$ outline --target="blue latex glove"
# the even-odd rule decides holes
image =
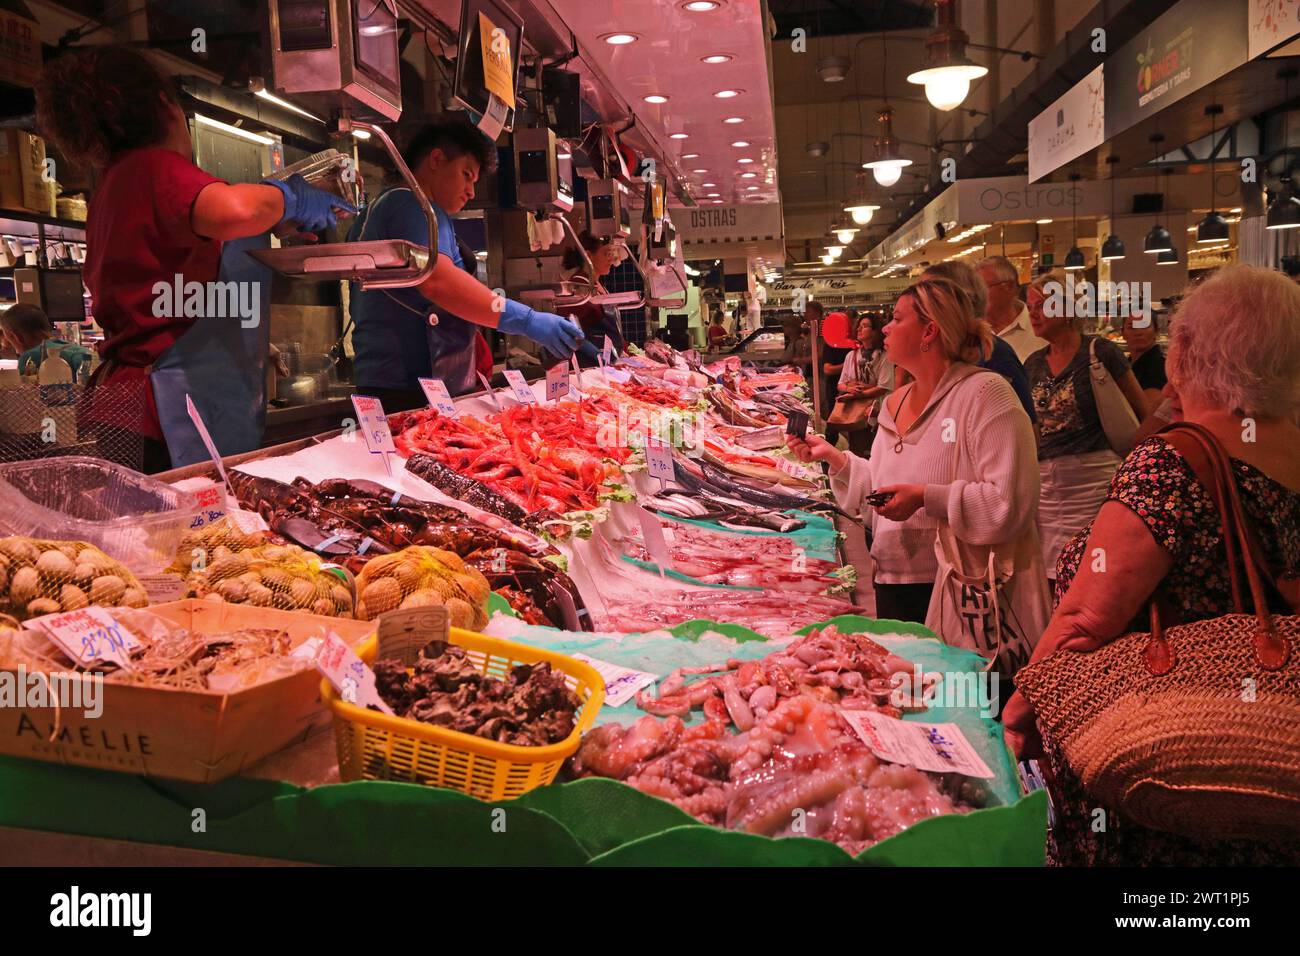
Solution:
[[[281,221],[291,221],[297,224],[301,231],[314,233],[334,226],[337,222],[336,210],[344,211],[355,214],[357,210],[355,206],[340,197],[312,186],[299,174],[294,174],[286,180],[267,179],[262,182],[280,189],[284,196],[284,212]]]
[[[521,303],[507,299],[498,327],[501,332],[522,335],[535,341],[560,358],[568,358],[584,339],[581,327],[576,322],[551,313],[538,312]]]

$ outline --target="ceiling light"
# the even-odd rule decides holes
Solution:
[[[927,54],[926,68],[908,75],[907,82],[924,85],[927,98],[936,109],[947,111],[958,107],[968,94],[970,82],[987,74],[988,68],[973,63],[967,58],[965,50],[969,37],[960,27],[956,0],[936,0],[936,28],[926,40]]]
[[[639,39],[639,35],[628,33],[611,33],[600,36],[600,39],[611,45],[624,45],[632,43]]]
[[[722,204],[722,200],[720,199],[714,199],[713,201],[712,199],[712,204]]]
[[[1156,223],[1149,231],[1144,241],[1144,252],[1154,254],[1166,252],[1173,249],[1172,238],[1168,230],[1161,223]]]
[[[1157,265],[1163,265],[1178,264],[1179,260],[1179,255],[1176,248],[1171,247],[1170,249],[1160,252],[1156,259]]]
[[[902,156],[899,150],[898,142],[892,133],[893,109],[886,106],[878,115],[880,134],[875,143],[876,157],[873,161],[862,164],[864,168],[871,169],[876,182],[883,186],[888,187],[897,183],[905,166],[911,165],[912,161]]]
[[[820,257],[823,264],[827,266],[831,265],[834,260],[834,258],[829,252],[824,254]]]
[[[1100,259],[1107,261],[1112,261],[1125,258],[1126,254],[1124,243],[1115,235],[1111,233],[1104,242],[1101,250]]]
[[[196,113],[195,118],[196,122],[203,124],[243,139],[262,145],[271,145],[276,142],[273,138],[246,130]]]
[[[834,259],[838,259],[842,254],[844,250],[844,245],[832,244],[825,247],[826,252],[830,254]]]
[[[687,154],[683,154],[682,159],[690,159],[699,158],[699,153],[689,153]]]
[[[744,90],[734,89],[725,89],[717,91],[714,95],[717,98],[732,98],[741,94]]]
[[[721,0],[688,0],[680,5],[685,11],[698,13],[705,12],[709,12],[717,9],[722,5]]]
[[[643,100],[648,103],[655,104],[662,104],[668,102],[668,96],[657,94],[651,94],[643,97]]]
[[[1223,242],[1229,238],[1229,227],[1223,216],[1215,211],[1211,211],[1197,224],[1197,243]]]
[[[822,80],[828,83],[844,82],[851,63],[845,56],[830,55],[822,58],[817,65],[817,71]]]
[[[270,93],[262,86],[252,90],[256,96],[290,111],[311,119],[319,123],[325,122],[321,118],[287,100],[281,98]]]
[[[706,196],[708,198],[713,198],[721,196],[717,192],[707,193]]]
[[[1049,218],[1045,219],[1039,219],[1035,222],[1040,225],[1050,224],[1054,221]]]
[[[709,172],[709,170],[705,168],[692,169],[693,174],[703,174]]]
[[[352,136],[357,139],[363,141],[371,139],[371,131],[359,128],[354,128],[352,131]]]
[[[724,118],[723,122],[729,124],[738,124],[745,122],[744,117],[736,116]]]
[[[751,172],[740,173],[740,178],[748,179],[757,178],[758,174]]]
[[[912,164],[910,160],[901,159],[892,161],[879,161],[867,165],[872,169],[874,178],[879,185],[886,187],[890,187],[896,184],[901,177],[903,167]]]
[[[730,146],[737,148],[745,148],[750,145],[749,141],[739,140],[738,141],[732,142]]]
[[[670,139],[681,140],[688,138],[688,134],[680,132],[676,133],[670,134]]]
[[[746,157],[737,159],[737,164],[750,164],[755,161],[751,158]]]
[[[1064,261],[1064,269],[1067,271],[1075,271],[1084,269],[1086,264],[1083,253],[1076,245],[1069,250]]]
[[[754,191],[759,189],[760,187],[756,185],[750,185],[746,187],[746,191]]]
[[[1295,195],[1289,179],[1284,179],[1281,190],[1267,210],[1266,229],[1274,231],[1288,229],[1300,228],[1300,200]]]
[[[814,141],[806,144],[805,149],[808,155],[814,158],[820,158],[826,155],[830,148],[830,143],[825,141]]]
[[[717,184],[713,182],[705,182],[701,184],[702,188],[713,188],[717,186]]]
[[[703,63],[710,64],[720,64],[734,59],[734,55],[723,53],[711,54],[701,58]]]

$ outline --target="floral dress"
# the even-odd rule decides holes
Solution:
[[[1185,623],[1217,616],[1233,611],[1218,509],[1186,460],[1162,438],[1155,436],[1136,446],[1114,476],[1107,499],[1122,503],[1144,521],[1153,537],[1173,557],[1173,564],[1161,587]],[[1057,822],[1048,836],[1048,861],[1058,865],[1294,865],[1300,862],[1300,849],[1248,841],[1201,841],[1128,823],[1112,809],[1107,809],[1105,832],[1093,832],[1093,821],[1100,802],[1086,793],[1055,742],[1043,734],[1044,751],[1054,780],[1051,794]],[[1257,532],[1270,567],[1279,575],[1295,574],[1300,567],[1300,492],[1292,491],[1243,461],[1231,460],[1243,507]],[[1058,558],[1056,600],[1059,604],[1085,556],[1091,524],[1069,541]],[[1127,630],[1144,632],[1150,629],[1145,608]]]

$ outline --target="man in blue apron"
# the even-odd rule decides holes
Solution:
[[[496,298],[488,288],[464,270],[451,216],[472,200],[480,171],[495,167],[495,146],[464,120],[451,118],[427,125],[414,134],[404,152],[405,161],[431,203],[438,225],[438,254],[434,273],[418,287],[364,291],[354,282],[351,287],[351,315],[354,323],[355,381],[359,392],[382,399],[386,412],[425,404],[418,378],[441,378],[453,395],[477,389],[474,349],[477,325],[531,338],[556,355],[566,359],[583,341],[579,324],[550,313],[541,313],[513,300]],[[400,186],[385,190],[352,227],[348,240],[404,239],[423,246],[428,242],[426,217],[410,189]]]

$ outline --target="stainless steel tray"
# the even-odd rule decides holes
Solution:
[[[428,249],[405,240],[371,240],[367,241],[294,245],[273,249],[250,250],[249,254],[280,274],[314,281],[386,279],[417,275],[429,261]]]

